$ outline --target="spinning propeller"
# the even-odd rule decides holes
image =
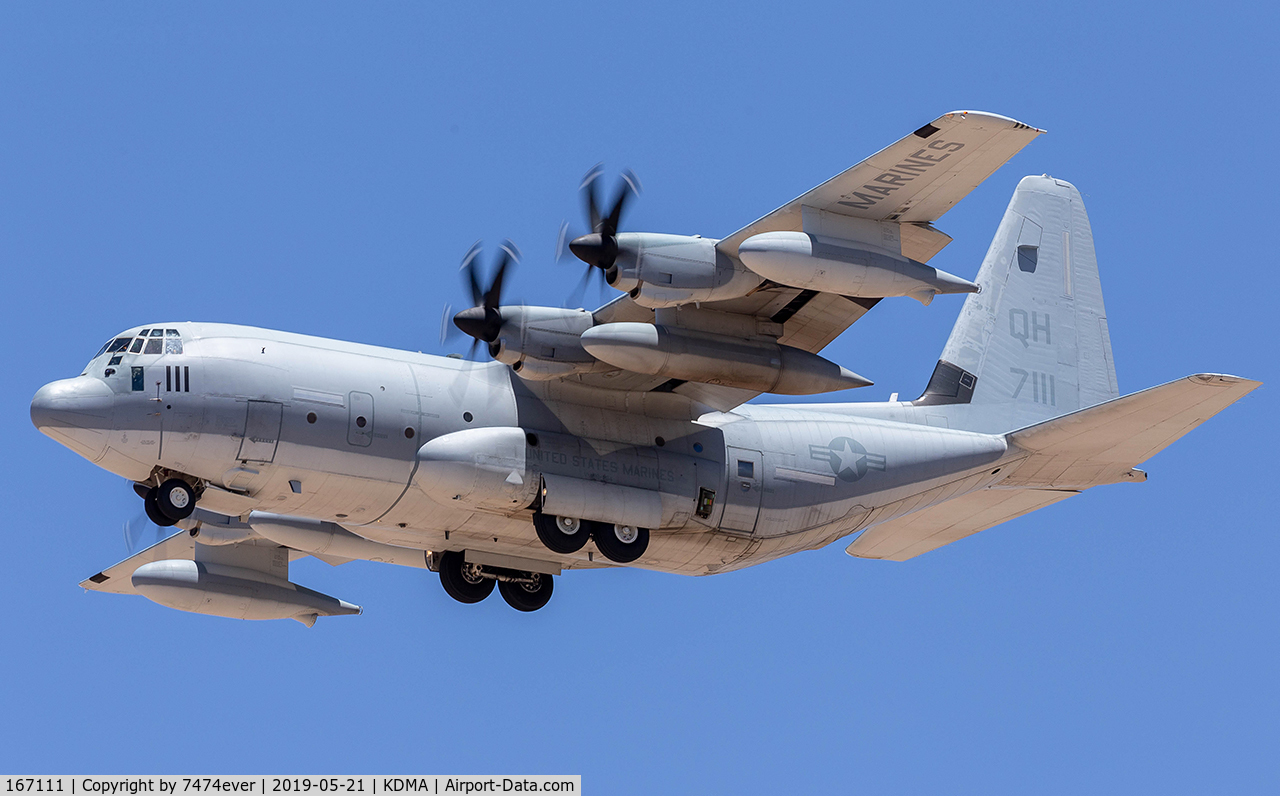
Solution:
[[[629,169],[622,171],[613,204],[607,215],[602,215],[596,185],[603,174],[602,164],[597,164],[585,176],[579,190],[584,196],[591,232],[574,238],[567,243],[569,251],[589,266],[573,295],[580,298],[592,276],[594,268],[598,270],[606,282],[612,281],[613,271],[619,251],[618,242],[618,230],[624,209],[629,198],[640,193],[640,183],[635,174]],[[561,227],[556,250],[557,262],[562,259],[568,234],[568,224],[564,223]],[[576,303],[571,296],[571,303]]]
[[[482,288],[477,262],[483,246],[478,241],[468,251],[460,268],[464,284],[469,289],[472,306],[457,313],[452,318],[453,324],[457,329],[473,338],[468,358],[472,357],[476,345],[482,342],[491,347],[496,343],[504,321],[500,309],[502,291],[508,268],[519,260],[519,251],[510,240],[503,240],[488,288]],[[442,318],[442,340],[449,336],[447,322]],[[446,318],[451,308],[445,307]]]

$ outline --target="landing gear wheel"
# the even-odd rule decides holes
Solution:
[[[156,525],[162,527],[166,527],[173,526],[178,521],[163,514],[157,503],[156,489],[149,491],[144,499],[144,506],[145,512],[149,520]]]
[[[579,551],[586,543],[590,535],[590,528],[587,523],[573,518],[555,516],[536,512],[533,519],[538,538],[550,551],[561,554],[569,554]]]
[[[196,501],[194,491],[188,483],[178,478],[172,478],[167,480],[151,493],[155,498],[156,503],[161,513],[175,522],[185,519],[194,512]]]
[[[648,529],[632,526],[603,523],[593,523],[592,535],[598,550],[608,559],[617,563],[630,563],[641,557],[646,550],[649,542],[650,534]]]
[[[499,583],[498,588],[503,598],[511,607],[523,612],[530,612],[535,611],[545,606],[551,597],[553,590],[553,578],[550,574],[528,573],[533,579],[533,583],[524,583],[503,581]]]
[[[494,588],[495,580],[481,576],[479,565],[466,563],[461,552],[447,552],[442,555],[439,572],[442,585],[447,594],[462,603],[471,604],[480,602],[490,595]]]

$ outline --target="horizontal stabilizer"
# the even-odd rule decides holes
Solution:
[[[1028,489],[982,489],[869,528],[845,549],[849,555],[864,558],[904,561],[983,530],[1076,495],[1079,491]]]
[[[1115,399],[1007,434],[1010,445],[1032,453],[1000,486],[1075,489],[1142,478],[1129,475],[1130,470],[1156,454],[1257,387],[1262,383],[1220,374],[1198,374]]]

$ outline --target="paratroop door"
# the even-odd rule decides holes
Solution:
[[[282,418],[283,404],[273,402],[249,400],[248,405],[245,430],[238,458],[243,461],[268,463],[273,460],[277,447]]]
[[[723,503],[723,514],[719,524],[722,529],[750,533],[754,531],[762,499],[762,454],[758,451],[732,447],[727,447],[727,478]]]

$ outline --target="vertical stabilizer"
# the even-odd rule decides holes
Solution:
[[[1072,184],[1046,176],[1028,176],[1020,181],[976,278],[982,292],[968,296],[925,393],[915,404],[947,417],[953,427],[989,432],[1007,432],[1118,397],[1118,389],[1091,229],[1081,196]]]

